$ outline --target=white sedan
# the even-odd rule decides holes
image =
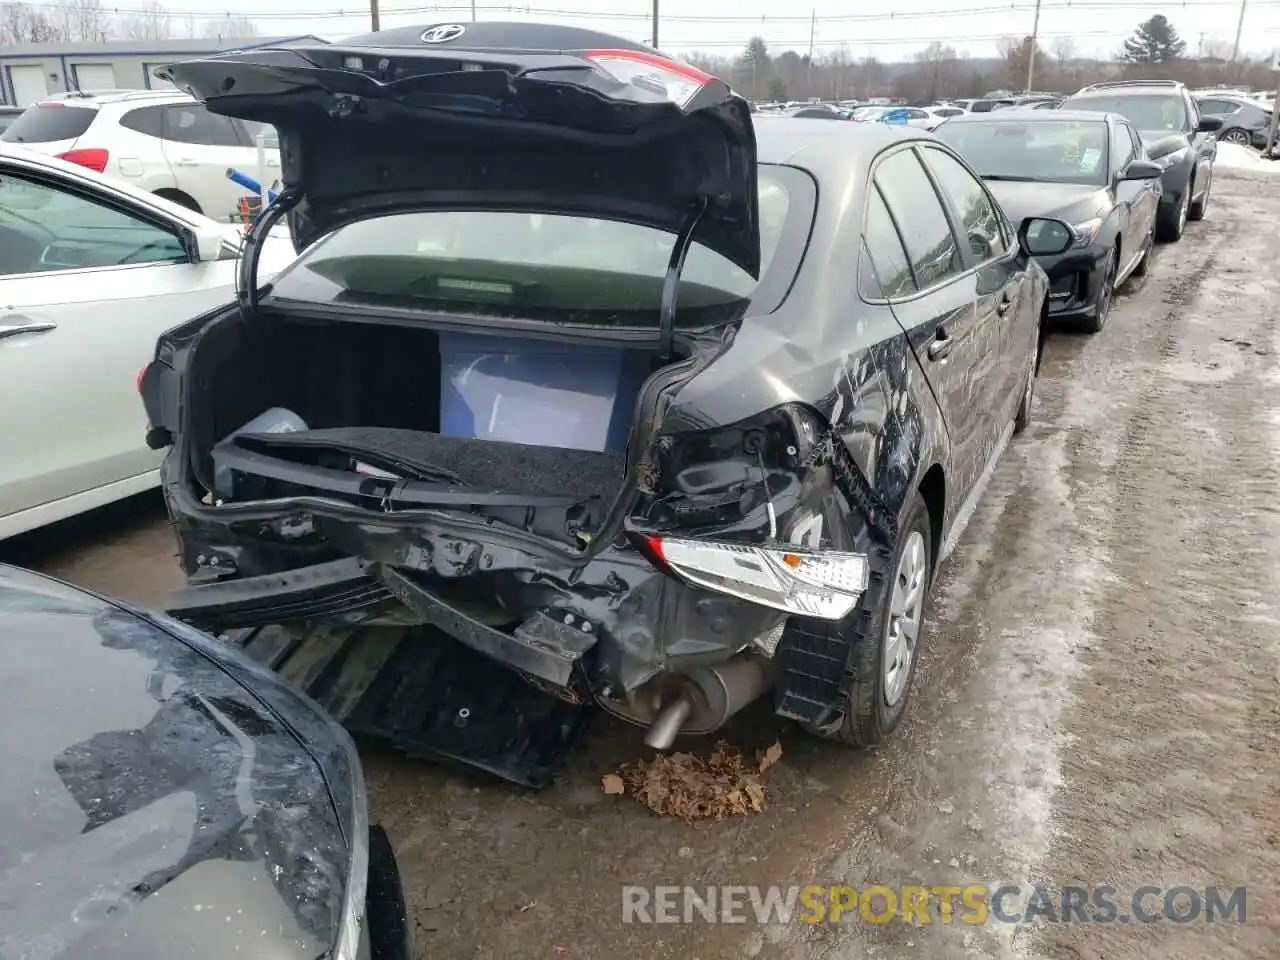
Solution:
[[[156,196],[72,164],[20,148],[0,144],[0,540],[157,486],[161,455],[145,445],[146,418],[135,385],[140,371],[151,359],[160,333],[234,299],[240,226],[215,221]],[[263,277],[276,273],[295,257],[288,237],[271,236],[263,249]]]

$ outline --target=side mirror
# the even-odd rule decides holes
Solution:
[[[1151,161],[1138,159],[1130,162],[1120,175],[1120,181],[1148,180],[1162,177],[1163,169],[1157,164]]]
[[[194,262],[211,262],[219,259],[227,242],[225,232],[213,225],[188,228],[188,244],[189,250],[193,255]]]
[[[1201,117],[1196,131],[1202,133],[1215,132],[1221,129],[1223,125],[1223,117]]]
[[[1063,253],[1073,245],[1075,236],[1070,226],[1061,220],[1031,217],[1023,220],[1018,231],[1018,238],[1021,249],[1029,256],[1051,256]]]

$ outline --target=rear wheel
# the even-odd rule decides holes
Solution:
[[[1019,434],[1025,431],[1030,423],[1040,356],[1043,347],[1044,323],[1043,319],[1037,329],[1035,346],[1031,353],[1022,396],[1015,416],[1014,429],[1015,434]]]
[[[1137,278],[1145,277],[1148,273],[1150,266],[1150,260],[1155,242],[1155,226],[1153,222],[1152,229],[1145,242],[1145,249],[1140,259],[1131,272],[1129,276]]]
[[[1239,128],[1233,128],[1226,131],[1220,135],[1219,140],[1223,142],[1227,142],[1240,145],[1251,146],[1252,142],[1252,136],[1249,131]]]
[[[807,724],[805,728],[812,733],[856,747],[872,747],[884,741],[896,728],[904,715],[926,627],[933,567],[931,520],[921,494],[914,491],[901,517],[895,549],[873,566],[868,589],[860,606],[839,628],[850,649],[841,689],[842,718],[839,725],[819,729]]]

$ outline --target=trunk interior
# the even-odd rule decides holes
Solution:
[[[241,318],[222,321],[206,331],[191,359],[189,408],[194,470],[201,485],[225,500],[253,500],[318,491],[217,466],[216,446],[226,445],[288,461],[367,475],[385,471],[400,479],[440,482],[465,491],[595,499],[607,510],[624,480],[626,439],[643,379],[657,367],[652,355],[618,353],[599,370],[583,368],[581,349],[501,336],[459,338],[426,328],[351,322],[301,320],[263,314],[250,323]],[[254,419],[276,407],[294,415],[282,430],[277,415],[252,426]]]

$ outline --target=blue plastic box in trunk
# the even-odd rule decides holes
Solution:
[[[636,400],[648,372],[647,356],[641,352],[551,343],[547,341],[499,336],[441,333],[439,338],[442,376],[441,431],[444,435],[598,451],[622,451],[626,447]]]

